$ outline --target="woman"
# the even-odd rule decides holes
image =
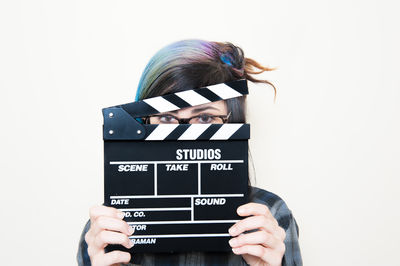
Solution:
[[[132,243],[128,237],[133,233],[133,229],[123,220],[123,213],[114,208],[102,206],[96,206],[90,209],[90,220],[83,231],[78,253],[78,261],[80,265],[104,265],[133,262],[137,264],[150,265],[247,265],[302,265],[301,257],[298,242],[298,228],[295,220],[283,200],[274,194],[258,188],[250,187],[250,203],[241,206],[236,210],[240,216],[246,217],[232,226],[228,231],[232,238],[229,242],[233,252],[219,253],[192,252],[161,254],[135,254],[132,259],[130,253],[119,251],[105,253],[104,248],[109,244],[120,244],[128,248],[132,247]],[[136,100],[140,100],[170,93],[222,83],[239,79],[246,79],[253,82],[271,84],[265,80],[258,80],[252,76],[271,69],[262,66],[252,59],[245,58],[243,52],[240,48],[228,43],[211,42],[199,40],[184,40],[170,45],[162,49],[150,60],[143,73],[137,91]],[[245,96],[222,101],[205,104],[200,107],[190,107],[176,111],[164,113],[160,116],[155,116],[144,118],[146,123],[178,123],[180,118],[193,123],[245,123]],[[241,234],[250,230],[256,230],[251,233]]]

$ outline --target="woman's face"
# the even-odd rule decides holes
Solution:
[[[149,118],[148,123],[153,124],[176,124],[180,123],[201,124],[221,124],[226,122],[228,115],[228,111],[227,106],[225,101],[221,100],[222,101],[212,102],[205,104],[192,107],[189,107],[174,111],[162,113],[158,114]]]

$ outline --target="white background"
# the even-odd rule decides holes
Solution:
[[[160,48],[174,41],[191,38],[231,42],[243,48],[247,56],[278,70],[262,76],[277,85],[278,95],[274,103],[272,88],[265,86],[250,86],[249,116],[252,127],[251,147],[257,174],[257,185],[281,196],[293,212],[300,227],[300,242],[305,265],[398,265],[399,233],[400,122],[399,29],[399,1],[309,1],[119,1],[104,1],[0,0],[0,106],[1,126],[0,135],[1,265],[74,265],[79,236],[88,216],[90,205],[101,204],[103,199],[102,122],[101,108],[132,101],[141,73],[151,56]]]

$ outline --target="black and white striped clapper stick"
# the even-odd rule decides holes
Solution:
[[[140,118],[159,113],[172,111],[203,104],[248,95],[247,80],[238,80],[156,97],[103,109],[104,123],[103,128],[104,150],[104,179],[105,205],[119,209],[125,213],[125,219],[131,227],[135,227],[135,232],[130,238],[134,245],[129,251],[134,253],[147,252],[212,251],[230,251],[228,229],[241,218],[236,213],[237,207],[247,202],[248,168],[248,143],[250,128],[248,124],[171,124],[149,125],[140,123]],[[120,245],[110,245],[107,250],[128,250]]]

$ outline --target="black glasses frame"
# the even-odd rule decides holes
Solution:
[[[153,117],[155,117],[170,116],[177,120],[179,124],[188,124],[190,120],[195,119],[193,118],[198,118],[202,116],[207,116],[212,118],[216,118],[217,117],[222,119],[223,123],[226,123],[229,118],[231,114],[231,112],[227,115],[203,115],[205,114],[198,115],[188,118],[179,118],[171,114],[159,114],[148,116],[142,118],[145,124],[150,124],[150,119]]]

